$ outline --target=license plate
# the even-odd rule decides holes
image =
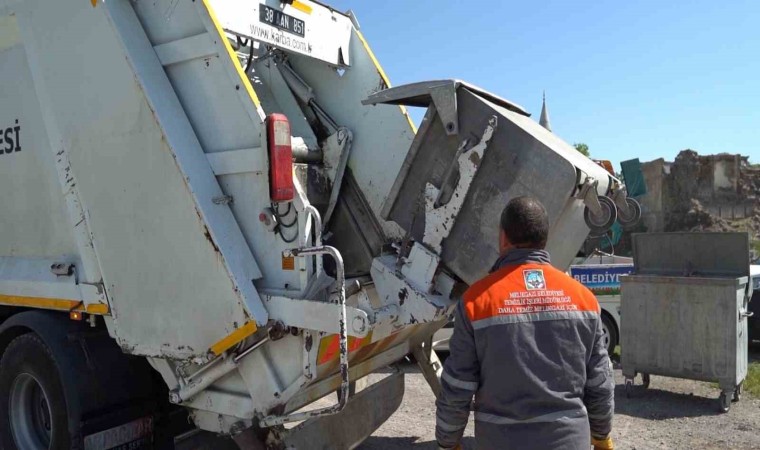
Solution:
[[[305,33],[305,22],[301,20],[265,5],[261,3],[260,16],[260,22],[301,37],[304,37]]]
[[[153,429],[153,422],[151,417],[145,417],[110,429],[86,436],[84,440],[84,450],[132,450],[146,448],[150,446]]]

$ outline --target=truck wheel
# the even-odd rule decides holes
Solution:
[[[0,441],[4,450],[49,449],[70,448],[67,408],[58,370],[50,350],[36,334],[29,333],[17,337],[8,345],[0,361]]]
[[[606,314],[602,314],[603,340],[604,344],[607,348],[608,354],[611,357],[618,343],[618,333],[614,323],[612,319]]]

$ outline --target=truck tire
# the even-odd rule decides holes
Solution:
[[[602,313],[602,322],[604,334],[604,337],[606,341],[607,350],[610,357],[612,356],[616,346],[618,345],[618,332],[616,327],[612,318],[607,315],[606,313]]]
[[[53,449],[66,449],[71,447],[66,403],[58,368],[55,362],[51,351],[36,333],[27,333],[17,337],[9,344],[0,361],[0,442],[4,450]]]

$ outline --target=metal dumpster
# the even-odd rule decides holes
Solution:
[[[649,374],[653,374],[719,383],[721,392],[719,400],[721,411],[728,411],[731,401],[738,401],[741,393],[741,384],[747,375],[748,355],[747,324],[749,293],[749,241],[747,233],[655,233],[633,235],[634,273],[622,278],[621,333],[622,367],[626,385],[626,392],[630,394],[636,373],[642,373],[645,387],[649,386]]]
[[[536,122],[519,106],[481,89],[458,80],[439,80],[400,86],[379,92],[364,100],[366,104],[386,103],[428,107],[427,112],[382,210],[383,219],[396,221],[416,242],[422,242],[441,256],[444,264],[465,282],[471,283],[484,275],[498,256],[498,229],[500,213],[509,199],[524,195],[535,196],[545,205],[552,225],[548,247],[555,266],[566,270],[592,228],[603,233],[617,220],[629,223],[638,219],[635,207],[626,209],[634,200],[627,198],[621,184],[612,175]]]

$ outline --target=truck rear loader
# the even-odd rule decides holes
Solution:
[[[553,263],[565,270],[590,231],[602,232],[616,220],[630,224],[639,213],[616,178],[530,119],[521,107],[461,81],[442,80],[392,88],[361,32],[357,18],[311,0],[236,2],[225,0],[0,0],[0,387],[0,445],[6,449],[51,449],[170,448],[186,417],[191,428],[233,437],[244,448],[351,448],[357,446],[397,409],[403,395],[403,375],[385,370],[412,352],[435,392],[441,367],[430,347],[431,334],[445,324],[461,289],[485,273],[495,258],[499,212],[510,197],[533,194],[546,205],[551,218]],[[403,105],[428,108],[417,132]],[[360,391],[355,382],[380,371],[389,375]]]

